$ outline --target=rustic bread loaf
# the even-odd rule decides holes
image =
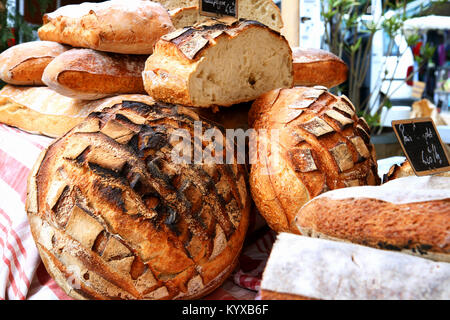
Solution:
[[[44,15],[43,20],[43,25],[38,31],[38,35],[41,40],[49,40],[67,44],[77,47],[91,48],[102,51],[130,54],[152,54],[154,43],[163,35],[174,30],[168,12],[159,4],[151,1],[133,0],[124,1],[120,0],[112,0],[98,3],[92,3],[88,2],[80,4],[68,5],[59,8],[55,11]]]
[[[66,96],[79,99],[93,100],[113,95],[136,93],[145,93],[141,74],[144,68],[147,55],[126,55],[102,52],[90,49],[72,49],[60,55],[51,62],[45,69],[41,80],[49,87],[59,93]]]
[[[0,92],[0,122],[20,129],[28,132],[40,134],[52,137],[59,137],[84,120],[91,112],[105,108],[122,101],[121,99],[132,99],[146,103],[150,103],[154,100],[147,95],[123,95],[92,101],[74,99],[61,95],[47,87],[31,87],[6,85]]]
[[[336,86],[346,81],[347,79],[348,68],[344,61],[332,53],[319,49],[309,49],[296,47],[292,49],[294,80],[295,86],[314,86],[319,85],[331,88]]]
[[[394,180],[378,186],[353,187],[347,190],[333,190],[318,196],[303,206],[296,216],[296,224],[301,234],[316,237],[352,242],[377,248],[399,251],[435,260],[450,262],[450,186],[450,178],[446,177],[429,176],[421,177],[411,176]]]
[[[292,86],[292,64],[291,51],[286,39],[276,32],[257,22],[251,21],[240,21],[229,25],[222,24],[182,29],[162,37],[156,44],[154,53],[147,59],[143,76],[145,89],[149,95],[160,101],[198,107],[227,106],[253,100],[263,93],[276,88]]]
[[[290,89],[277,89],[264,94],[254,102],[249,114],[249,125],[257,131],[256,142],[257,156],[252,156],[251,164],[250,184],[253,198],[260,212],[273,230],[298,233],[294,218],[300,208],[312,198],[328,190],[360,185],[375,185],[380,183],[377,171],[377,165],[374,148],[370,142],[369,129],[363,118],[358,118],[353,105],[345,96],[337,97],[330,93],[323,87],[308,88],[304,87],[295,87]]]
[[[359,245],[306,237],[285,233],[280,233],[275,242],[263,274],[261,285],[261,296],[262,300],[277,299],[284,300],[303,299],[348,300],[448,300],[450,296],[450,264],[441,262],[435,262],[400,253],[370,248]]]
[[[410,176],[414,176],[415,174],[413,169],[410,163],[406,158],[405,161],[399,165],[395,164],[394,164],[384,176],[383,178],[383,182],[387,182],[395,179]],[[450,172],[441,172],[443,173],[435,174],[435,176],[439,176],[450,177]]]
[[[29,177],[26,207],[34,239],[48,272],[71,297],[83,299],[192,299],[201,297],[218,287],[234,269],[242,246],[248,225],[249,201],[243,165],[232,164],[195,164],[173,161],[173,155],[193,141],[194,121],[202,120],[196,113],[186,108],[156,103],[151,105],[130,101],[125,101],[101,112],[92,113],[88,119],[49,146],[42,154]],[[203,120],[202,126],[205,130],[218,128]],[[204,143],[205,150],[213,144]],[[183,136],[182,142],[176,136]]]
[[[22,43],[9,48],[0,54],[0,79],[7,83],[17,85],[43,85],[41,78],[45,67],[57,56],[71,48],[56,42],[46,41],[33,41],[31,42]]]
[[[238,19],[252,20],[257,21],[265,25],[278,32],[280,32],[283,26],[283,23],[280,10],[279,9],[272,0],[240,0],[238,3]],[[210,17],[200,14],[197,0],[184,1],[176,0],[158,0],[155,2],[159,2],[165,6],[169,11],[173,25],[178,29],[188,26],[192,26],[210,19]]]

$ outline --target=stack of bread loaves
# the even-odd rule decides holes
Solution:
[[[148,102],[149,97],[145,93],[141,73],[144,69],[145,61],[152,52],[154,43],[163,35],[174,30],[169,14],[160,4],[149,1],[133,0],[125,2],[118,0],[112,0],[99,3],[86,3],[61,7],[54,12],[44,15],[44,25],[37,31],[41,40],[16,45],[0,54],[0,78],[8,84],[0,93],[0,121],[28,131],[41,133],[54,137],[60,136],[91,112],[102,102],[91,103],[84,100],[97,100],[102,98],[124,94],[140,94],[138,98]],[[34,120],[26,121],[27,117]]]
[[[336,56],[323,50],[292,48],[279,32],[283,24],[279,10],[271,0],[242,0],[238,2],[238,19],[210,19],[200,14],[197,0],[113,0],[66,6],[44,16],[44,23],[38,32],[41,41],[20,44],[0,54],[0,77],[9,84],[0,91],[0,121],[32,132],[58,137],[41,155],[29,176],[26,208],[34,240],[47,270],[68,295],[77,299],[188,299],[201,298],[222,284],[237,264],[249,225],[252,202],[274,231],[292,233],[283,237],[286,244],[274,246],[283,257],[297,250],[293,262],[303,262],[313,280],[316,261],[320,260],[318,283],[326,282],[328,252],[336,249],[336,242],[314,245],[315,236],[354,242],[378,248],[397,246],[402,249],[425,251],[436,257],[448,256],[447,221],[436,227],[449,214],[445,210],[427,221],[419,209],[440,210],[449,204],[445,199],[431,206],[407,203],[418,212],[412,219],[424,223],[399,240],[397,235],[404,231],[394,228],[382,233],[375,227],[387,219],[389,226],[401,226],[406,218],[384,214],[392,208],[378,199],[363,202],[338,197],[352,188],[364,188],[375,195],[380,183],[374,147],[371,143],[368,125],[345,96],[336,96],[327,90],[347,80],[347,65]],[[320,291],[287,290],[286,283],[297,284],[297,279],[278,276],[289,272],[277,255],[277,264],[269,262],[263,289],[270,294],[288,293],[310,298],[333,298],[334,286]],[[226,129],[254,129],[256,154],[245,154],[251,161],[250,179],[245,164],[237,162],[241,152],[228,139]],[[328,274],[339,279],[354,275],[339,269]],[[353,290],[356,298],[373,297],[362,290]],[[342,258],[346,264],[353,251],[344,248]],[[403,259],[390,271],[394,272],[411,261]],[[291,237],[307,238],[291,248]],[[363,251],[357,258],[365,259],[368,255]],[[395,257],[386,256],[384,261],[392,262]],[[364,277],[354,277],[355,281],[366,281]],[[336,198],[328,197],[329,192],[336,192]],[[214,138],[204,138],[213,131]],[[395,210],[407,210],[404,205]]]

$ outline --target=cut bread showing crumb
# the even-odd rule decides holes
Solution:
[[[218,24],[211,26],[179,30],[162,38],[156,45],[154,54],[148,58],[143,76],[145,88],[148,94],[156,99],[167,102],[199,107],[222,106],[228,106],[238,103],[254,100],[262,94],[273,89],[291,87],[293,83],[291,50],[285,38],[261,24],[253,21],[240,21],[230,25]]]

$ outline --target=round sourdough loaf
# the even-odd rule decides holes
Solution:
[[[263,95],[254,102],[249,113],[249,125],[256,130],[256,144],[257,156],[251,158],[252,163],[250,178],[251,191],[256,205],[272,229],[276,231],[299,233],[294,224],[294,218],[300,208],[309,200],[327,190],[360,185],[376,185],[381,182],[377,174],[377,165],[374,147],[370,142],[369,129],[364,119],[357,117],[353,104],[344,96],[338,97],[330,93],[323,87],[296,87],[289,89],[280,89],[271,91]]]
[[[186,108],[156,103],[152,105],[129,101],[124,101],[100,112],[93,113],[83,122],[44,150],[29,177],[26,207],[34,239],[47,270],[68,295],[78,299],[189,299],[200,298],[218,287],[234,269],[246,234],[250,204],[244,167],[236,164],[194,164],[172,161],[172,153],[181,142],[173,136],[179,134],[178,129],[184,129],[184,140],[193,141],[194,121],[202,119],[196,113]],[[216,128],[206,121],[201,124],[205,130]],[[206,149],[212,146],[203,144]]]
[[[292,54],[287,40],[277,32],[258,22],[254,21],[241,20],[236,22],[226,23],[211,21],[211,24],[179,29],[169,34],[162,36],[155,45],[153,54],[148,57],[142,75],[146,92],[156,100],[168,103],[172,103],[195,107],[229,106],[254,100],[262,94],[276,88],[288,88],[293,86],[292,63]]]

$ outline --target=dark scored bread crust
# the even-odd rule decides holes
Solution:
[[[194,112],[186,108],[157,103],[151,106],[139,102],[125,101],[118,105],[90,115],[87,120],[50,145],[42,154],[29,177],[28,192],[26,207],[33,235],[46,268],[59,285],[72,297],[80,299],[198,299],[218,287],[234,269],[248,226],[250,202],[243,165],[213,164],[175,164],[170,157],[175,143],[170,138],[174,130],[183,128],[193,140],[194,120],[203,120]],[[207,121],[203,121],[203,129],[215,128]],[[74,281],[78,286],[69,285]]]
[[[308,88],[304,87],[295,87],[290,89],[281,89],[270,91],[256,100],[249,113],[249,125],[258,131],[257,141],[258,157],[251,166],[250,183],[253,200],[271,228],[276,231],[300,233],[294,223],[294,219],[302,205],[314,197],[328,190],[359,185],[376,185],[381,183],[377,173],[377,164],[373,145],[370,142],[369,129],[363,118],[358,118],[353,105],[345,96],[337,97],[330,93],[323,87]],[[272,129],[279,130],[278,143],[271,134]],[[261,134],[263,128],[267,131],[267,135]]]
[[[279,33],[256,21],[241,20],[228,24],[211,20],[210,24],[180,29],[161,37],[155,45],[153,54],[147,59],[143,76],[144,85],[146,92],[157,100],[169,103],[174,103],[194,107],[229,106],[254,100],[257,97],[251,98],[232,99],[228,101],[219,103],[213,101],[199,105],[193,101],[191,89],[191,77],[202,60],[208,61],[208,50],[221,42],[225,42],[232,38],[236,38],[250,29],[267,31],[275,41],[281,41],[280,50],[287,49],[286,64],[290,71],[289,78],[285,79],[287,84],[281,84],[271,87],[292,87],[293,81],[291,57],[291,50],[286,39]],[[277,77],[284,81],[281,76]]]
[[[238,21],[235,21],[229,24],[215,22],[209,25],[205,23],[204,25],[183,28],[162,36],[158,45],[164,46],[170,44],[174,45],[188,60],[195,61],[201,58],[203,52],[209,47],[214,45],[218,41],[220,37],[225,37],[232,38],[236,36],[247,28],[256,27],[267,29],[276,36],[281,37],[281,34],[271,29],[265,25],[257,21],[249,20],[242,20]]]

